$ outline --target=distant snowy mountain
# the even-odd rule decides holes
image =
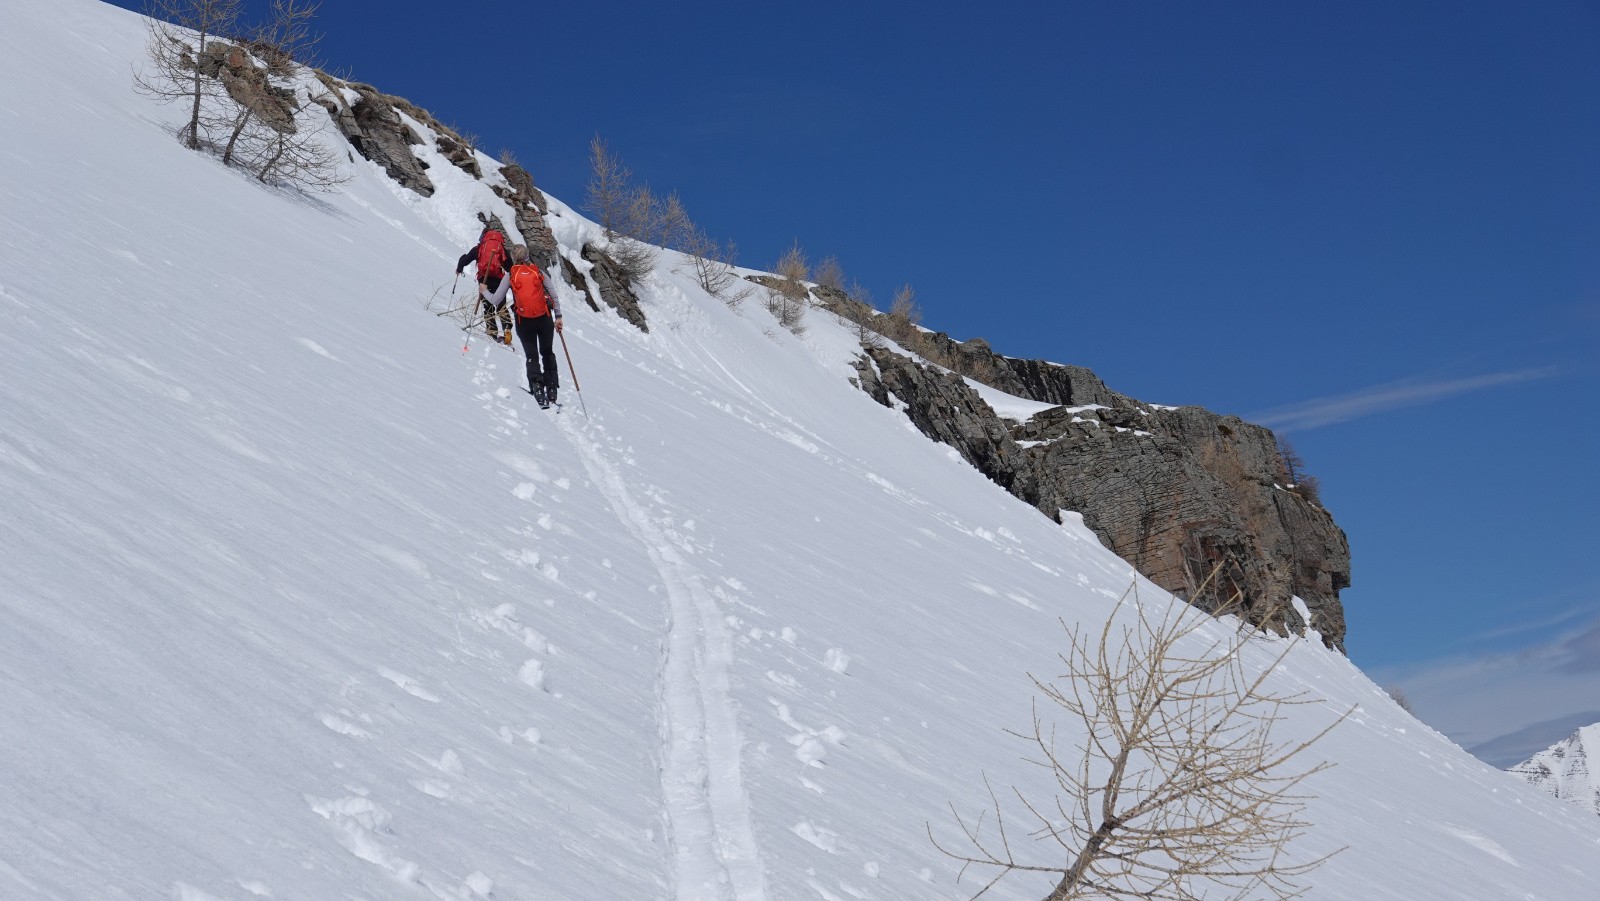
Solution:
[[[529,217],[498,162],[445,147],[428,124],[402,111],[430,183],[425,197],[327,131],[349,180],[328,196],[271,189],[172,139],[179,110],[154,106],[129,86],[146,37],[139,17],[92,0],[9,0],[0,6],[0,834],[0,899],[88,899],[880,899],[968,898],[979,887],[929,843],[954,832],[949,809],[982,810],[985,783],[1040,788],[1040,775],[1005,731],[1029,723],[1029,673],[1053,673],[1066,623],[1105,624],[1136,575],[1071,515],[1058,525],[851,384],[862,351],[850,327],[818,310],[796,336],[753,301],[735,309],[703,292],[675,253],[632,286],[648,333],[596,295],[607,273],[584,252],[601,230],[555,198]],[[1269,685],[1325,699],[1286,711],[1278,736],[1303,739],[1350,706],[1356,712],[1315,748],[1336,765],[1307,781],[1309,831],[1288,853],[1297,862],[1346,848],[1315,874],[1309,897],[1323,899],[1589,899],[1600,882],[1600,822],[1484,765],[1412,719],[1348,661],[1311,638],[1261,637],[1240,653],[1252,669],[1288,651]],[[547,229],[565,279],[554,279],[588,416],[563,365],[564,412],[540,411],[523,392],[520,354],[464,333],[423,305],[450,293],[455,260],[478,236],[477,213]],[[1038,899],[1048,879],[1016,877],[985,898]],[[1156,612],[1177,601],[1142,581],[1141,598]]]
[[[1593,755],[1600,751],[1600,723],[1581,728],[1571,736],[1509,769],[1510,773],[1559,798],[1577,804],[1593,813],[1600,814],[1600,763]]]

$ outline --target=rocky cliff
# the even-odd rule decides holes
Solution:
[[[1349,585],[1349,550],[1344,534],[1321,504],[1289,488],[1274,436],[1268,429],[1197,407],[1167,407],[1145,404],[1111,390],[1088,369],[1033,360],[1018,360],[994,354],[983,341],[954,342],[936,334],[928,340],[951,344],[944,357],[1005,393],[1057,405],[1020,423],[1001,418],[959,374],[887,347],[866,345],[857,365],[859,386],[881,403],[900,408],[923,433],[954,448],[993,481],[1054,519],[1064,511],[1078,512],[1104,544],[1160,586],[1188,598],[1210,571],[1218,570],[1220,596],[1240,595],[1249,619],[1268,628],[1316,629],[1330,647],[1342,649],[1346,629],[1338,592]],[[1308,624],[1291,605],[1291,596],[1301,597],[1310,612]]]

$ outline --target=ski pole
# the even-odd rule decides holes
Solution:
[[[565,339],[563,330],[557,330],[557,334],[561,341],[571,377],[574,385],[574,389],[578,396],[580,401],[580,406],[586,418],[588,416],[586,406],[583,400],[581,392],[581,387],[575,373],[567,343]]]

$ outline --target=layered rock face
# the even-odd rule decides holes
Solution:
[[[622,267],[598,246],[591,243],[582,247],[582,257],[592,265],[591,273],[602,300],[627,321],[644,332],[649,331],[645,315]]]
[[[1106,546],[1163,588],[1188,598],[1214,569],[1218,584],[1196,602],[1239,594],[1248,619],[1270,628],[1315,628],[1330,647],[1342,649],[1346,626],[1337,593],[1349,584],[1349,552],[1345,536],[1324,508],[1287,488],[1274,436],[1270,430],[1196,407],[1171,408],[1147,405],[1108,389],[1089,369],[995,356],[981,340],[953,346],[947,359],[964,359],[963,370],[984,372],[983,382],[1016,396],[1059,405],[1019,424],[1000,418],[960,376],[884,348],[868,347],[857,365],[860,387],[884,405],[900,407],[925,435],[951,446],[996,483],[1058,521],[1062,511],[1078,512]],[[1300,596],[1310,611],[1308,625],[1290,605],[1291,596]]]
[[[317,102],[327,109],[335,125],[363,157],[383,167],[387,175],[403,186],[425,197],[433,196],[435,188],[425,171],[428,166],[409,149],[423,140],[402,120],[394,99],[366,85],[346,84],[323,76],[324,83],[330,87],[330,93],[317,98]],[[354,102],[347,102],[343,89],[351,89],[358,95]]]

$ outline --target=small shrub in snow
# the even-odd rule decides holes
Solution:
[[[1031,677],[1047,708],[1042,714],[1036,701],[1031,729],[1010,733],[1029,745],[1029,761],[1044,768],[1057,793],[1045,799],[1015,788],[1006,802],[985,780],[993,822],[955,815],[965,841],[958,851],[934,841],[936,848],[970,868],[994,872],[979,895],[1013,872],[1045,873],[1058,880],[1046,901],[1108,897],[1157,898],[1187,901],[1216,897],[1294,898],[1305,890],[1298,880],[1332,856],[1308,859],[1285,854],[1290,843],[1309,829],[1302,783],[1330,763],[1299,764],[1309,748],[1349,715],[1348,711],[1308,738],[1283,740],[1272,735],[1290,706],[1321,703],[1304,693],[1280,694],[1267,685],[1295,643],[1287,640],[1264,667],[1246,666],[1243,652],[1251,639],[1244,631],[1207,629],[1212,619],[1195,606],[1178,602],[1145,606],[1132,588],[1118,607],[1133,611],[1131,624],[1110,616],[1098,631],[1067,625],[1068,648],[1060,657],[1065,674],[1049,679]],[[1014,845],[1007,810],[1021,808],[1027,842]],[[1059,736],[1052,712],[1070,724]],[[1220,608],[1237,609],[1242,597],[1237,594]]]
[[[841,265],[836,257],[830,256],[817,265],[813,278],[814,282],[821,286],[838,290],[845,290],[846,277]]]
[[[596,135],[591,142],[591,174],[586,189],[586,208],[596,219],[609,239],[606,251],[631,282],[641,281],[652,269],[657,259],[657,249],[647,243],[658,238],[664,209],[648,187],[633,186],[631,172],[600,136]]]

